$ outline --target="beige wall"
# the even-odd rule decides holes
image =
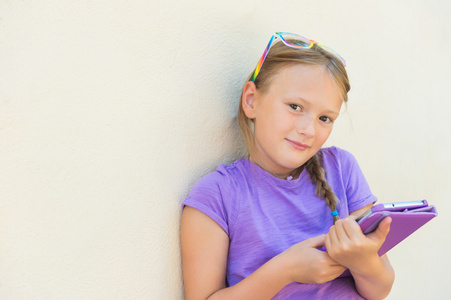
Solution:
[[[357,157],[375,193],[382,202],[427,199],[438,207],[440,216],[389,254],[398,275],[390,299],[446,299],[451,293],[449,279],[451,238],[449,221],[451,185],[450,175],[451,119],[450,78],[451,28],[449,0],[391,1],[243,1],[0,1],[0,299],[182,299],[179,235],[180,205],[193,183],[220,163],[229,162],[239,156],[242,149],[235,127],[236,101],[244,79],[256,64],[273,30],[296,32],[330,45],[347,59],[352,88],[348,109],[339,122],[329,143],[348,149]]]

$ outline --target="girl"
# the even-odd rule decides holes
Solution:
[[[230,165],[220,165],[217,170],[201,179],[193,188],[188,198],[184,200],[181,227],[183,269],[186,299],[362,299],[380,299],[389,295],[395,274],[386,256],[378,257],[377,252],[389,231],[390,219],[386,217],[374,233],[364,236],[355,220],[376,201],[355,159],[350,153],[335,147],[321,149],[331,132],[350,87],[345,68],[345,61],[333,50],[306,38],[288,33],[274,33],[257,67],[244,86],[239,107],[239,123],[249,154],[248,158],[240,159]],[[339,277],[347,268],[353,276]],[[318,250],[325,245],[328,251]]]

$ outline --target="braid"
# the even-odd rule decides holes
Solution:
[[[322,152],[318,151],[312,158],[308,160],[305,167],[309,174],[312,181],[316,186],[315,195],[326,201],[326,203],[332,212],[336,210],[339,202],[339,200],[328,183],[326,179],[326,174],[324,169],[321,164],[322,160]],[[340,218],[336,215],[332,217],[334,223]]]

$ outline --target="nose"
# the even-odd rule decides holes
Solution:
[[[306,114],[306,115],[301,116],[298,121],[297,128],[297,130],[298,134],[303,135],[309,138],[314,136],[315,134],[315,121],[313,117]]]

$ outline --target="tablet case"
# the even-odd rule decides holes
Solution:
[[[372,208],[372,212],[360,221],[359,224],[364,234],[367,234],[377,229],[378,224],[386,217],[389,216],[392,218],[392,222],[390,226],[390,230],[383,245],[381,247],[378,252],[380,256],[384,254],[413,233],[433,218],[437,216],[437,211],[434,205],[428,205],[427,201],[423,200],[425,206],[414,208],[407,208],[400,211],[395,211],[387,210],[377,205]]]
[[[423,199],[423,205],[410,208],[405,208],[401,210],[397,210],[393,208],[387,208],[387,205],[381,204],[373,206],[368,214],[367,214],[358,222],[364,234],[370,233],[377,229],[378,225],[385,217],[389,216],[392,218],[392,222],[390,226],[390,230],[385,241],[377,253],[381,256],[405,239],[433,218],[438,214],[434,205],[428,205],[427,201]],[[352,276],[348,270],[346,270],[340,277]],[[326,250],[325,248],[321,250]]]

